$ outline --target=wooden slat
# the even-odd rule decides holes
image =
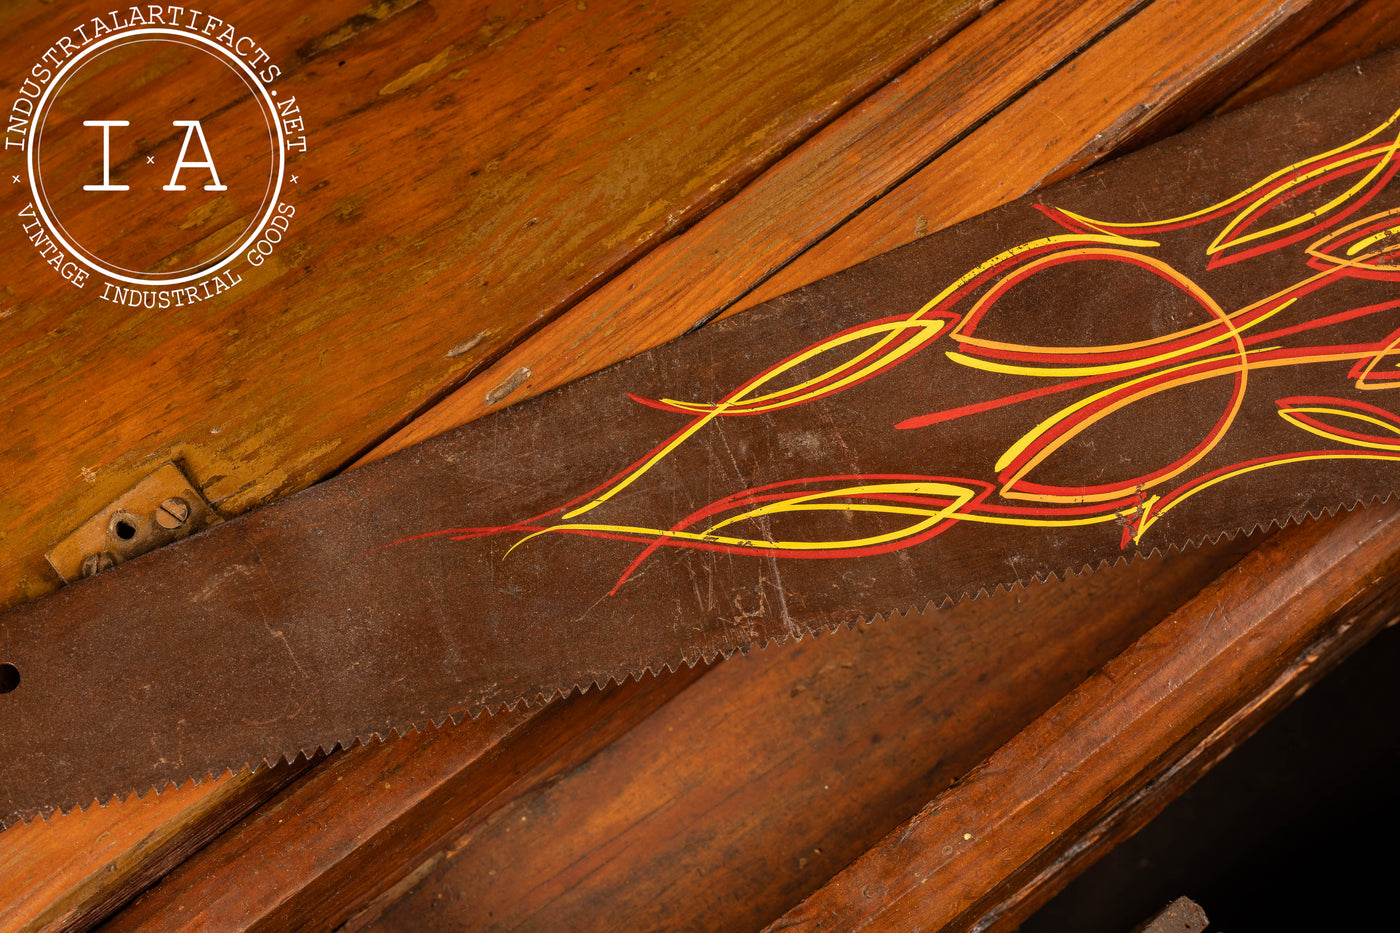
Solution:
[[[1274,52],[1278,51],[1280,37],[1291,34],[1280,24],[1287,23],[1287,18],[1277,19],[1277,6],[1270,6],[1261,13],[1261,22],[1268,24],[1269,28],[1259,28],[1251,32],[1246,31],[1243,40],[1237,44],[1237,57],[1232,61],[1240,61],[1247,56],[1250,38],[1261,43],[1269,43],[1266,47]],[[170,878],[163,891],[153,892],[152,898],[161,898],[166,905],[173,904],[185,898],[193,897],[197,899],[208,895],[197,892],[197,887],[181,887],[191,884],[192,875],[182,875],[178,878]],[[372,769],[367,768],[362,772],[356,767],[353,755],[347,755],[329,764],[328,768],[341,769],[347,781],[358,781],[358,786],[372,786]],[[1137,124],[1120,121],[1121,112],[1110,111],[1102,115],[1103,124],[1125,134],[1131,132]],[[1292,14],[1296,17],[1292,21],[1297,34],[1304,34],[1322,15],[1315,12],[1305,16],[1293,9]],[[253,858],[259,847],[251,840],[256,839],[256,834],[241,836],[234,834],[229,839],[239,839],[238,845],[244,847],[239,858],[246,860]],[[636,284],[638,288],[651,288],[648,278],[639,274],[633,282],[626,278],[634,273],[630,272],[619,280],[619,284]],[[1007,132],[1024,133],[1034,133],[1042,131],[1035,123],[1007,127]],[[302,836],[302,845],[315,848],[315,827],[307,827]],[[154,908],[153,901],[148,899],[141,909],[147,912],[140,915],[150,921],[152,917],[161,916]],[[367,819],[369,815],[361,817],[352,811],[342,811],[340,817],[353,825],[357,819]],[[1027,110],[1043,121],[1048,121],[1052,115],[1043,108]],[[953,39],[945,51],[951,53],[959,51],[954,46],[970,34],[965,32]],[[801,200],[792,196],[791,192],[786,192],[778,203],[800,204]],[[1211,73],[1207,64],[1203,63],[1196,78],[1203,78]],[[1124,48],[1136,54],[1141,51],[1126,45],[1120,47],[1119,55],[1126,54]],[[819,178],[819,186],[832,184],[830,175]],[[866,106],[878,108],[881,103],[877,96]],[[848,166],[856,162],[856,157],[848,153],[846,157]],[[974,93],[981,94],[985,93],[981,88],[985,82],[976,82],[973,86],[980,89]],[[638,273],[647,271],[648,266],[644,263],[636,267]],[[706,225],[702,224],[686,235],[694,235]],[[1193,34],[1193,41],[1204,41],[1204,37],[1199,34]],[[1169,101],[1185,99],[1185,95],[1178,97],[1168,97]],[[1091,139],[1099,130],[1088,132],[1087,138]],[[1048,162],[1046,168],[1053,168],[1058,163]],[[1191,12],[1187,10],[1179,14],[1183,16],[1190,16]],[[985,67],[993,68],[995,63],[988,61]],[[1192,80],[1192,76],[1181,77],[1187,81]],[[384,814],[380,813],[374,818],[382,819]],[[254,899],[259,895],[252,893],[249,899]],[[968,83],[965,74],[962,79],[964,84]],[[235,858],[230,864],[237,864],[239,859]],[[794,177],[809,177],[799,173]],[[1113,41],[1114,33],[1106,41]],[[413,742],[415,738],[410,738],[405,742]],[[408,801],[405,806],[411,806],[412,801]],[[853,114],[850,119],[854,119],[859,115]],[[861,138],[860,134],[854,134],[855,138]],[[781,166],[775,173],[783,171]],[[707,232],[703,235],[717,235]],[[801,151],[794,157],[803,155]],[[901,93],[910,93],[901,89]],[[1260,59],[1253,59],[1258,64]],[[907,76],[900,84],[907,81]]]
[[[162,884],[101,928],[107,931],[172,929],[331,929],[340,925],[358,905],[371,901],[430,856],[460,827],[478,824],[503,803],[591,756],[691,684],[702,671],[683,671],[666,678],[647,677],[629,690],[596,691],[540,711],[519,711],[481,719],[467,728],[432,730],[410,741],[391,741],[358,748],[338,762],[354,761],[354,768],[328,767],[319,769],[174,871]],[[268,852],[280,853],[269,865]]]
[[[1400,45],[1400,20],[1393,0],[1365,0],[1338,17],[1301,46],[1278,60],[1225,100],[1217,109],[1226,111],[1263,98],[1380,51]]]
[[[1265,689],[1247,699],[1237,711],[1139,791],[1130,796],[1080,836],[1079,841],[1018,888],[1007,893],[992,912],[996,922],[985,929],[990,933],[1010,933],[1100,858],[1141,829],[1214,766],[1374,636],[1380,628],[1393,626],[1400,617],[1400,608],[1392,597],[1388,604],[1375,607],[1380,612],[1360,626],[1344,621],[1333,631],[1318,639]]]
[[[344,0],[296,6],[260,0],[229,15],[242,33],[259,39],[284,72],[276,86],[307,114],[309,149],[290,199],[299,208],[286,246],[217,302],[155,310],[120,308],[67,285],[41,261],[14,222],[0,229],[0,245],[11,258],[0,298],[0,371],[7,403],[0,412],[0,470],[8,479],[0,507],[0,607],[56,586],[42,552],[162,461],[173,458],[226,516],[323,479],[444,389],[579,299],[611,274],[711,209],[803,139],[900,71],[977,12],[975,0],[851,0],[814,17],[803,2],[684,0],[678,3],[576,2],[378,3]],[[69,23],[50,6],[30,1],[0,8],[0,86],[13,87]],[[0,210],[12,218],[25,206],[25,185],[0,185]]]
[[[977,13],[971,0],[926,0],[915,4],[848,4],[813,29],[804,5],[692,3],[662,7],[607,3],[526,6],[317,3],[290,17],[283,3],[243,4],[236,21],[288,70],[281,82],[306,103],[324,195],[310,200],[299,230],[307,270],[286,269],[218,314],[124,318],[115,339],[108,324],[93,327],[30,261],[14,262],[0,299],[0,371],[7,384],[0,463],[12,479],[0,501],[0,604],[47,591],[55,582],[41,551],[142,475],[147,464],[174,455],[228,514],[319,478],[447,383],[588,291],[592,283],[668,236]],[[206,835],[208,811],[226,823],[265,794],[247,773],[123,806],[72,814],[22,832],[0,834],[0,891],[14,891],[0,914],[7,928],[39,929],[58,916],[74,922],[149,882]],[[0,6],[1,82],[49,45],[56,28],[51,5],[28,3]],[[413,85],[397,80],[421,62],[403,60],[405,47],[431,60],[446,51],[453,65]],[[426,284],[393,271],[435,255],[451,257],[447,272]],[[418,134],[415,148],[370,145],[383,125]],[[45,886],[20,885],[21,866],[47,867]],[[523,209],[543,218],[523,233],[510,214]],[[675,111],[701,121],[674,138]],[[454,350],[482,335],[469,353]]]
[[[869,122],[833,126],[772,169],[689,233],[642,259],[628,274],[606,285],[571,314],[546,328],[409,425],[371,456],[378,456],[477,418],[506,398],[519,401],[672,338],[719,312],[732,314],[1000,204],[1102,158],[1115,147],[1187,122],[1344,9],[1350,2],[1271,1],[1225,4],[1152,4],[1113,32],[1143,51],[1143,55],[1095,55],[1057,72],[1054,67],[1142,4],[1127,2],[1002,4],[861,106]],[[1021,94],[1050,71],[1045,88]],[[1016,136],[1011,127],[1035,127],[1038,132]],[[852,149],[863,154],[858,168],[849,161]]]
[[[527,928],[555,930],[614,929],[755,929],[799,899],[980,759],[1193,591],[1209,582],[1245,545],[1228,552],[1192,552],[1176,562],[1137,562],[1081,578],[887,622],[720,664],[584,764],[558,768],[552,755],[548,781],[533,773],[400,872],[413,885],[372,929],[412,931]],[[286,898],[298,878],[316,874],[336,838],[372,828],[355,799],[378,791],[364,783],[338,794],[333,828],[318,829],[323,813],[313,799],[249,820],[193,858],[112,922],[107,931],[178,929],[191,916],[215,929],[328,928],[345,916],[319,910],[259,914],[258,898],[273,890]],[[274,878],[250,872],[269,852],[281,853]],[[575,702],[566,715],[584,733],[593,728]],[[383,878],[394,852],[360,871]]]
[[[809,283],[851,264],[911,242],[927,227],[948,225],[983,212],[989,202],[1001,203],[1096,163],[1118,144],[1132,145],[1212,109],[1230,91],[1318,29],[1351,4],[1277,0],[1263,3],[1153,4],[1114,32],[1121,54],[1085,54],[1016,102],[997,120],[981,126],[959,146],[960,159],[931,164],[747,295],[731,311],[737,311]],[[1059,128],[1032,136],[1007,133],[1005,128],[1022,122]],[[1132,127],[1103,125],[1100,114],[1105,103]],[[991,159],[998,159],[996,172],[986,170]]]
[[[85,929],[125,903],[223,831],[310,769],[312,763],[302,760],[198,787],[189,784],[161,795],[91,810],[86,814],[11,827],[0,840],[0,930]]]
[[[1037,904],[1102,851],[1121,829],[1155,811],[1314,679],[1396,618],[1400,586],[1400,506],[1387,503],[1292,529],[1273,538],[1039,718],[952,789],[941,795],[815,894],[770,926],[770,930],[1012,930]]]
[[[1143,0],[1009,0],[991,11],[772,168],[684,235],[657,248],[582,302],[574,311],[548,326],[393,436],[369,456],[375,458],[477,418],[507,400],[515,403],[671,339],[735,303],[765,279],[997,112],[1098,35],[1142,5]]]

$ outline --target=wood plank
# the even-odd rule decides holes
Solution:
[[[1136,562],[1084,577],[898,619],[719,664],[587,761],[552,770],[547,781],[531,774],[483,813],[472,815],[402,875],[412,890],[385,887],[389,910],[367,930],[595,929],[602,918],[617,929],[755,929],[796,901],[976,762],[1195,589],[1204,585],[1248,545],[1242,542],[1228,553],[1195,551],[1176,561]],[[226,906],[222,912],[195,914],[215,928],[327,928],[345,915],[284,911],[250,924],[243,911],[256,904],[246,888],[271,890],[290,880],[253,877],[231,889],[224,878],[250,876],[248,869],[268,851],[286,852],[282,867],[295,876],[325,848],[321,839],[361,827],[357,806],[335,810],[339,831],[317,831],[316,809],[289,830],[274,831],[275,820],[249,821],[197,855],[110,924],[108,931],[169,929],[213,899]],[[360,874],[383,873],[391,861],[382,858]],[[366,792],[361,785],[340,796],[347,801]],[[374,908],[350,927],[370,922]]]
[[[476,826],[510,800],[590,757],[698,679],[704,668],[631,683],[631,689],[596,691],[536,712],[523,710],[484,718],[465,727],[431,730],[410,741],[390,741],[357,748],[302,781],[172,872],[163,882],[100,928],[107,931],[177,929],[330,929],[338,927],[361,904],[371,901],[432,855],[461,825]],[[265,863],[267,852],[286,853],[272,864]]]
[[[239,778],[183,787],[79,814],[16,826],[6,831],[0,853],[0,930],[19,931],[87,928],[149,886],[192,853],[312,768],[314,763],[301,759]]]
[[[489,411],[505,398],[517,402],[672,338],[718,313],[732,314],[1000,204],[1103,158],[1116,146],[1134,144],[1204,114],[1239,83],[1291,48],[1350,3],[1272,2],[1209,5],[1153,3],[1113,31],[1136,42],[1142,56],[1091,55],[1068,70],[1055,67],[1141,5],[1133,3],[1002,4],[862,105],[870,125],[834,126],[770,170],[693,231],[642,259],[632,273],[607,284],[570,314],[531,338],[406,427],[371,458],[463,424]],[[990,54],[1012,84],[986,80]],[[852,145],[864,155],[858,167],[847,162]],[[1049,86],[1023,92],[1042,78]],[[1108,102],[1096,91],[1111,88]]]
[[[1366,0],[1337,17],[1306,42],[1265,69],[1245,85],[1229,96],[1217,109],[1222,112],[1256,101],[1347,64],[1400,44],[1400,19],[1395,14],[1395,5],[1389,0]]]
[[[280,3],[244,4],[238,22],[288,68],[283,83],[318,104],[313,142],[326,146],[321,180],[336,185],[305,232],[310,270],[285,269],[222,314],[126,321],[116,338],[48,291],[33,300],[32,263],[17,264],[0,298],[0,367],[12,392],[0,460],[17,477],[0,502],[0,605],[41,593],[56,585],[41,552],[145,471],[146,464],[174,454],[228,515],[317,479],[445,385],[584,293],[598,280],[702,214],[763,167],[976,14],[973,2],[929,0],[898,6],[889,20],[850,4],[813,30],[802,5],[692,3],[658,8],[609,3],[528,6],[320,3],[301,11],[292,25]],[[263,797],[260,783],[245,773],[122,806],[73,814],[23,832],[0,834],[0,890],[25,893],[8,901],[16,927],[41,928],[54,917],[83,918],[169,868],[170,856],[203,839],[207,811],[233,818]],[[0,7],[6,82],[54,37],[53,7],[29,2]],[[436,252],[467,260],[403,301],[389,269]],[[434,132],[410,157],[391,149],[351,160],[344,153],[382,125]],[[389,87],[405,74],[405,47],[448,53],[453,66],[415,84]],[[547,218],[571,217],[523,237],[509,215],[536,208]],[[49,866],[50,884],[20,887],[16,866]],[[676,138],[671,115],[679,109],[702,121]],[[479,286],[513,263],[523,270],[489,290]],[[419,227],[382,248],[382,236],[406,222]],[[470,181],[479,167],[492,178],[487,198]],[[416,210],[429,203],[454,206],[450,219]],[[300,317],[290,329],[280,323],[292,306]],[[561,41],[574,51],[565,75]],[[164,407],[154,414],[145,401],[154,394]],[[484,333],[469,353],[455,351]],[[471,301],[450,301],[454,287]]]
[[[1292,697],[1395,618],[1400,590],[1400,506],[1390,503],[1295,527],[1267,542],[1029,726],[955,787],[934,799],[914,817],[769,928],[773,930],[1012,930],[1036,906],[1097,854],[1127,825],[1158,809]]]
[[[171,883],[171,887],[169,887],[169,894],[161,896],[169,898],[169,901],[175,901],[180,898],[175,897],[174,892],[176,889],[176,882],[175,878],[172,878]],[[1035,132],[1036,127],[1031,126],[1029,127],[1022,126],[1024,127],[1018,127],[1019,132]],[[1110,113],[1110,115],[1106,115],[1106,122],[1112,123],[1114,118],[1116,118],[1117,113]],[[648,286],[644,279],[640,281],[642,286]],[[1131,129],[1131,124],[1123,127],[1124,130]],[[308,841],[306,845],[314,845],[314,843]],[[1279,32],[1274,32],[1273,35],[1277,36]],[[959,41],[955,37],[952,42]],[[345,766],[349,769],[349,764]],[[700,230],[698,226],[696,230]],[[189,894],[187,890],[185,894]]]
[[[310,122],[310,149],[295,193],[296,225],[287,245],[216,302],[162,309],[120,308],[69,286],[38,259],[18,223],[0,227],[0,248],[12,257],[1,302],[0,363],[8,403],[0,414],[0,471],[12,479],[0,504],[0,606],[36,596],[58,583],[42,552],[162,461],[175,459],[223,515],[235,514],[318,480],[346,463],[439,393],[573,303],[607,277],[714,207],[788,150],[897,73],[978,12],[975,0],[852,0],[816,18],[801,1],[555,2],[444,4],[339,0],[297,8],[262,0],[241,6],[235,23],[285,69],[276,86],[297,99]],[[13,87],[69,23],[33,0],[0,9],[0,86]],[[94,93],[151,103],[146,72],[132,69],[105,76]],[[14,218],[26,203],[23,185],[0,185],[0,211]],[[4,164],[22,173],[23,157],[8,151]],[[128,116],[166,121],[165,112]]]
[[[1318,639],[1266,688],[1246,701],[1243,706],[1146,786],[1126,799],[1081,835],[1080,840],[1021,887],[1009,893],[995,909],[996,923],[986,928],[991,933],[1009,933],[1118,844],[1135,834],[1211,769],[1310,688],[1319,679],[1326,676],[1379,631],[1396,623],[1398,609],[1392,599],[1379,618],[1359,627],[1344,620],[1332,632]]]
[[[1141,0],[1008,0],[992,10],[776,165],[690,230],[646,255],[616,278],[405,427],[368,456],[371,460],[469,421],[504,403],[525,399],[672,339],[738,301],[750,290],[860,210],[1000,110],[1102,32],[1143,5]]]
[[[1139,53],[1120,56],[1085,54],[1009,107],[998,119],[978,128],[959,146],[960,160],[928,166],[758,287],[732,308],[730,314],[809,283],[852,264],[851,240],[861,244],[853,258],[864,260],[912,241],[925,229],[952,224],[986,210],[989,202],[1001,203],[1093,165],[1109,154],[1116,142],[1131,147],[1207,112],[1233,89],[1329,21],[1351,3],[1232,3],[1177,9],[1169,4],[1154,4],[1116,30],[1114,35]],[[1007,134],[1003,127],[1023,121],[1043,126],[1049,118],[1059,122],[1059,131],[1032,136]],[[1100,108],[1105,95],[1132,129],[1102,124]],[[1006,168],[991,173],[985,169],[991,158],[1006,159]],[[1158,47],[1176,53],[1172,58],[1158,53]]]

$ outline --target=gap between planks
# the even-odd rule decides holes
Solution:
[[[1010,105],[1014,101],[1008,100],[999,108],[998,112],[1000,112]],[[965,138],[972,133],[975,128],[970,128],[962,134],[961,138]],[[981,120],[978,124],[978,127],[986,123],[991,118],[990,116]],[[1085,46],[1081,45],[1075,50],[1073,54],[1080,54]],[[1037,78],[1037,83],[1044,80],[1044,79],[1048,73],[1044,73]],[[1030,89],[1027,89],[1016,96],[1016,99],[1018,99],[1026,93]],[[857,211],[850,214],[846,215],[846,219],[848,219],[856,213],[860,213],[860,211]],[[905,177],[913,174],[917,170],[911,170]],[[1142,4],[1135,4],[1134,9],[1140,8]],[[767,277],[765,277],[764,281],[773,276],[771,272]],[[873,202],[870,198],[866,201],[866,205]],[[753,290],[751,287],[749,291],[750,294]],[[827,238],[824,235],[822,238],[823,239]],[[846,222],[844,218],[842,223]],[[785,268],[787,264],[785,262],[784,267]],[[866,106],[862,103],[862,107]],[[948,144],[953,146],[953,143]],[[925,161],[925,165],[928,163]],[[863,206],[861,210],[864,210]],[[737,303],[738,299],[735,300]],[[733,302],[730,303],[733,304]],[[1008,6],[1010,5],[1005,5]],[[856,108],[859,109],[861,108]],[[805,248],[804,251],[805,253]]]

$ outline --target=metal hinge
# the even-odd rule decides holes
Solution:
[[[168,461],[97,513],[47,552],[46,558],[66,583],[87,577],[222,521],[178,467]]]

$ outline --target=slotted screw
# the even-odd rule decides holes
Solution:
[[[173,530],[180,527],[188,520],[190,513],[190,506],[182,498],[172,497],[163,501],[156,512],[155,519],[158,525],[167,530]]]
[[[84,559],[81,569],[81,576],[85,578],[90,577],[98,573],[111,569],[115,564],[114,558],[107,552],[89,555]]]

